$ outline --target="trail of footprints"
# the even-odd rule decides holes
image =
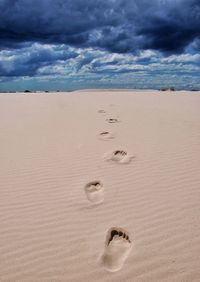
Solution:
[[[102,256],[101,254],[100,263],[106,270],[110,272],[114,272],[120,270],[124,264],[130,252],[132,245],[129,233],[125,229],[118,227],[111,227],[107,232],[105,242],[104,250]],[[100,181],[96,180],[88,183],[84,186],[86,197],[91,203],[95,205],[102,204],[104,200],[104,186]],[[110,162],[118,164],[126,164],[131,162],[134,156],[123,150],[119,149],[120,150],[115,150],[104,154],[104,159]],[[114,134],[108,131],[104,131],[99,134],[99,139],[104,140],[110,140],[115,138]],[[110,118],[105,120],[111,124],[120,122],[115,118]],[[103,110],[99,110],[98,113],[107,113]]]

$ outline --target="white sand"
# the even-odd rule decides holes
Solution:
[[[7,282],[120,282],[155,282],[159,281],[182,282],[200,281],[200,92],[193,92],[123,91],[97,91],[80,91],[63,94],[0,94],[0,281]],[[121,269],[114,273],[107,272],[99,263],[99,258],[103,252],[106,233],[112,226],[118,226],[128,231],[132,242],[132,248],[128,258]],[[99,205],[94,205],[87,200],[84,188],[89,181],[100,181],[104,188],[104,202]],[[104,161],[104,153],[121,150],[136,157],[125,164]],[[114,138],[106,141],[98,137],[101,132],[110,132]],[[109,118],[117,118],[119,123],[108,123]]]

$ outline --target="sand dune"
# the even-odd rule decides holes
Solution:
[[[68,92],[67,94],[0,94],[0,230],[0,281],[13,282],[37,282],[116,281],[141,282],[158,281],[183,282],[200,281],[200,175],[199,171],[200,163],[200,92],[183,92],[163,93],[155,91],[93,91]],[[132,249],[120,267],[119,271],[111,273],[99,261],[105,251],[105,240],[107,232],[114,226],[120,227],[130,234]],[[103,190],[102,202],[96,205],[87,198],[85,187],[93,181],[99,181]],[[122,151],[135,156],[133,160],[123,165],[103,159],[106,152]],[[109,132],[115,137],[106,141],[99,137],[100,132]],[[109,122],[109,119],[116,119],[120,122]]]

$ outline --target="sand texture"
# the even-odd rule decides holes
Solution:
[[[0,282],[161,282],[200,282],[200,92],[118,91],[85,91],[65,93],[0,94]],[[120,253],[130,242],[120,241],[116,257],[111,257],[115,252],[115,245],[112,241],[108,248],[104,245],[108,230],[115,226],[121,228],[131,236],[131,251],[124,251],[122,264],[120,260]],[[117,272],[110,272],[105,269],[111,265]],[[103,255],[105,265],[101,264]]]

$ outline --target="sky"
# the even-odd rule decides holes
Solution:
[[[0,0],[0,91],[22,91],[26,89],[35,90],[70,90],[84,88],[157,88],[173,86],[178,89],[200,89],[200,0]]]

